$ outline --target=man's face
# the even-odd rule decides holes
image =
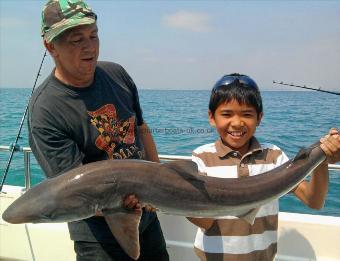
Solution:
[[[215,127],[221,138],[224,144],[225,144],[244,155],[248,151],[249,147],[249,142],[251,138],[254,134],[257,126],[260,122],[262,117],[262,112],[259,116],[253,106],[249,106],[245,104],[239,104],[236,100],[232,100],[232,101],[219,105],[213,116],[211,112],[209,112],[209,120],[211,125]]]
[[[57,67],[56,70],[57,79],[61,77],[61,80],[71,85],[83,87],[82,84],[87,84],[92,82],[96,66],[99,53],[99,47],[98,30],[96,24],[89,25],[82,25],[68,30],[59,37],[53,44],[53,50],[52,55],[54,56]]]

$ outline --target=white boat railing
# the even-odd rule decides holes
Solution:
[[[30,147],[26,147],[16,146],[14,151],[22,152],[24,155],[24,164],[25,184],[25,189],[29,189],[31,185],[31,175],[30,166],[31,164],[30,155],[32,152]],[[159,156],[160,160],[166,161],[177,160],[191,160],[191,156],[170,155],[168,155],[160,154]],[[328,164],[328,168],[329,170],[340,171],[340,165],[338,164]],[[6,146],[0,145],[0,152],[3,151],[8,151],[8,152],[12,150],[12,146]]]

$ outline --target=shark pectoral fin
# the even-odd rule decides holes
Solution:
[[[259,208],[254,208],[256,209],[251,209],[251,210],[243,214],[238,216],[238,218],[242,219],[249,223],[249,224],[253,225],[255,221],[256,216],[257,212],[258,214]]]
[[[140,254],[139,233],[139,225],[141,217],[141,213],[128,212],[104,213],[104,217],[112,233],[122,248],[126,253],[128,255],[132,258],[136,260],[138,259]]]

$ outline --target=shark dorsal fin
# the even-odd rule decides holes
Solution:
[[[198,173],[198,169],[197,164],[192,161],[188,160],[176,160],[164,163],[163,162],[163,166],[170,168],[176,171],[177,172],[184,174],[185,172],[185,175],[181,175],[187,177],[190,179],[197,177]]]
[[[124,251],[132,258],[136,260],[138,259],[140,254],[139,233],[139,225],[141,217],[141,213],[122,211],[121,212],[107,213],[103,212],[106,221],[112,233]]]
[[[203,194],[208,198],[210,198],[210,196],[207,190],[205,185],[205,181],[202,179],[202,175],[200,175],[198,171],[198,167],[196,163],[192,161],[184,160],[176,160],[174,161],[168,162],[163,164],[163,166],[169,169],[171,169],[177,173],[177,175],[183,178],[183,181],[185,181],[189,183]]]

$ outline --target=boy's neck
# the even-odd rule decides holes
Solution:
[[[244,146],[241,147],[243,148],[235,148],[229,144],[224,142],[222,138],[220,137],[222,144],[223,144],[233,150],[238,152],[241,156],[243,156],[249,152],[251,147],[251,141],[253,138],[253,137],[249,140],[247,142]]]

